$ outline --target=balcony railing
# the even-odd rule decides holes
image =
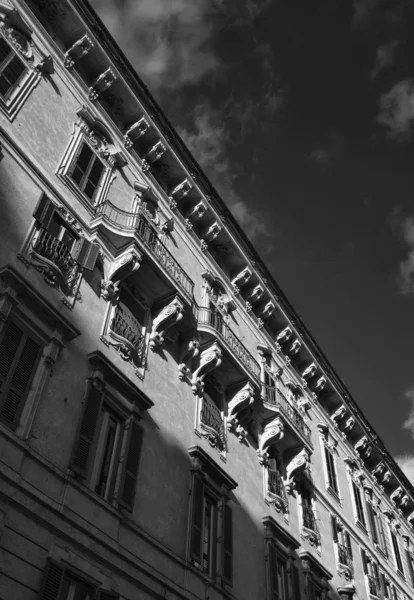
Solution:
[[[311,507],[305,504],[302,505],[303,517],[303,525],[308,529],[316,533],[318,533],[318,529],[316,519],[313,511]]]
[[[352,568],[352,557],[348,549],[344,544],[339,543],[337,544],[338,552],[338,560],[341,564],[346,566],[350,568]]]
[[[279,471],[269,470],[268,473],[268,491],[272,494],[276,495],[283,499],[285,499],[286,494],[284,485],[282,477]]]
[[[136,318],[122,309],[122,307],[118,306],[111,324],[111,331],[114,337],[124,344],[123,355],[127,358],[132,358],[136,363],[141,364],[144,358],[145,350],[145,337],[142,333],[142,329],[140,324]]]
[[[105,202],[96,208],[96,215],[124,230],[135,232],[163,268],[173,279],[178,286],[190,300],[193,298],[194,283],[178,263],[160,240],[158,236],[158,232],[142,213],[131,213],[120,209],[109,202]]]
[[[72,290],[78,281],[79,273],[79,267],[77,263],[73,258],[69,249],[64,243],[53,236],[46,230],[46,229],[40,228],[33,241],[32,247],[35,255],[47,260],[47,265],[54,273],[50,273],[51,279],[51,283],[54,283],[54,279],[57,275],[67,287]]]
[[[260,368],[259,364],[242,343],[226,322],[220,312],[214,309],[201,307],[197,307],[196,312],[197,322],[202,325],[208,325],[217,332],[226,345],[234,354],[252,375],[258,380],[260,379]]]
[[[200,418],[201,422],[210,429],[213,430],[222,447],[224,447],[226,438],[225,433],[224,422],[221,413],[219,409],[216,405],[208,396],[204,395],[201,413]]]
[[[311,431],[304,421],[302,416],[296,408],[292,406],[280,390],[274,386],[265,386],[265,394],[266,402],[274,406],[277,406],[289,421],[310,443],[311,441]]]

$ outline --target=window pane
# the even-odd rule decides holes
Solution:
[[[2,66],[2,65],[5,60],[13,51],[7,42],[1,37],[0,38],[0,70]]]
[[[109,477],[110,469],[114,453],[117,423],[111,416],[109,420],[103,448],[103,454],[101,466],[98,481],[96,486],[96,490],[99,495],[104,496],[107,490],[109,482]]]
[[[0,77],[0,94],[4,96],[4,95],[8,93],[11,89],[18,81],[26,69],[25,64],[15,55],[2,69]]]
[[[100,160],[95,157],[89,174],[85,183],[84,191],[87,196],[91,199],[93,199],[96,190],[99,184],[102,174],[103,174],[104,166]]]
[[[72,179],[79,185],[81,182],[83,177],[87,170],[91,160],[93,156],[93,152],[89,146],[85,142],[76,160],[72,173]]]

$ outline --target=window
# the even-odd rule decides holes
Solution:
[[[118,413],[114,408],[115,400],[92,383],[88,381],[88,389],[85,399],[85,406],[78,437],[75,447],[72,462],[72,471],[86,481],[89,487],[110,503],[116,499],[118,504],[132,512],[135,494],[142,437],[142,431],[134,417]]]
[[[70,176],[80,191],[84,193],[89,199],[93,203],[95,199],[105,171],[105,166],[92,149],[87,142],[83,142],[80,147],[79,151],[73,161],[69,172]]]
[[[313,509],[312,500],[312,496],[310,488],[306,484],[302,483],[300,486],[300,493],[302,508],[302,522],[304,527],[313,531],[316,531],[316,521]]]
[[[0,419],[4,424],[13,429],[17,427],[30,387],[41,353],[41,345],[25,328],[11,321],[4,325],[0,338]]]
[[[390,528],[390,531],[394,554],[397,570],[402,574],[404,573],[401,556],[399,547],[398,540],[396,533],[393,529]]]
[[[411,585],[414,587],[414,572],[413,557],[411,553],[407,548],[406,550],[406,561],[407,563],[410,576]]]
[[[287,561],[277,550],[276,546],[272,542],[269,546],[269,557],[270,587],[271,591],[270,596],[271,600],[288,600],[288,572]]]
[[[366,553],[364,549],[361,549],[361,555],[363,566],[365,576],[366,574],[368,591],[370,595],[380,598],[385,592],[383,586],[385,579],[380,577],[378,566],[376,562]]]
[[[336,470],[335,461],[332,450],[326,445],[324,446],[325,456],[329,487],[337,496],[339,493]]]
[[[229,491],[236,486],[235,482],[229,478],[219,466],[198,447],[192,447],[189,451],[193,459],[193,470],[191,484],[191,520],[189,554],[192,564],[213,579],[217,578],[223,583],[232,585],[233,577],[233,521],[232,510],[229,504],[229,496],[225,489]]]
[[[370,524],[370,528],[371,534],[374,544],[377,544],[381,551],[388,557],[388,551],[386,537],[384,528],[383,521],[380,510],[374,507],[370,501],[367,501],[367,510]]]
[[[91,581],[88,577],[65,565],[49,558],[47,562],[39,597],[43,600],[119,600],[119,595],[114,592],[100,588],[96,583]]]
[[[353,559],[351,539],[348,531],[345,530],[341,521],[335,516],[331,514],[331,519],[333,540],[336,545],[337,556],[338,564],[341,565],[341,568],[345,567],[347,568],[342,570],[352,576]]]
[[[268,595],[268,600],[289,600],[293,598],[300,600],[301,596],[299,570],[294,563],[293,553],[299,546],[295,539],[273,517],[268,515],[262,519],[264,526],[265,553],[267,577]]]
[[[73,218],[65,211],[56,206],[46,195],[42,194],[33,214],[36,222],[36,228],[32,243],[32,247],[30,252],[32,260],[36,267],[43,272],[46,282],[55,287],[60,287],[68,295],[74,295],[78,286],[82,269],[93,270],[100,250],[99,246],[90,242],[80,235],[80,229]]]
[[[362,498],[362,493],[361,489],[357,483],[352,479],[351,486],[352,484],[353,496],[355,505],[357,522],[361,525],[366,529],[366,523],[363,505]]]
[[[277,457],[269,457],[266,471],[267,473],[267,497],[268,501],[273,503],[277,511],[288,512],[288,500],[282,475],[280,464],[280,459]],[[271,453],[275,451],[273,446],[269,450]]]
[[[212,446],[216,447],[220,450],[224,450],[226,445],[226,435],[222,407],[222,396],[220,390],[218,390],[207,376],[204,382],[204,389],[201,401],[200,420],[200,426],[207,438]]]
[[[0,95],[4,100],[15,87],[25,72],[27,68],[25,64],[17,55],[5,39],[0,36]]]

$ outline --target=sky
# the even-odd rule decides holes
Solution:
[[[396,460],[414,484],[414,119],[414,33],[414,2],[408,0],[172,0],[91,0],[91,3],[260,253],[272,274]]]

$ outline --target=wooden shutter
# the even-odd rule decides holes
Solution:
[[[277,553],[275,548],[273,544],[269,543],[268,561],[269,571],[269,576],[270,596],[271,600],[279,600],[278,577],[278,568]]]
[[[191,521],[190,554],[191,559],[196,562],[201,566],[202,564],[202,552],[203,530],[204,497],[204,484],[199,474],[194,473],[192,483],[192,504]]]
[[[103,398],[102,393],[94,386],[90,384],[85,400],[85,406],[78,438],[75,448],[73,457],[72,466],[72,470],[86,479],[92,444],[93,444],[95,433]]]
[[[97,245],[90,242],[84,238],[81,238],[76,241],[72,253],[73,258],[77,261],[80,266],[88,270],[93,270],[95,266],[96,261],[100,251],[100,247]]]
[[[20,328],[14,322],[9,322],[5,329],[0,345],[0,419],[13,428],[17,425],[32,378],[39,358],[41,347]]]
[[[361,549],[361,555],[363,567],[364,574],[367,575],[368,573],[368,567],[367,563],[366,554],[364,549]]]
[[[352,561],[353,559],[352,544],[350,535],[348,531],[346,531],[345,534],[346,543],[349,556],[350,560]]]
[[[331,515],[331,520],[332,530],[333,540],[334,542],[338,542],[338,537],[337,524],[336,519],[334,515]]]
[[[48,559],[41,588],[38,596],[38,600],[59,600],[60,593],[65,572],[64,566],[51,559]]]
[[[139,461],[142,442],[142,430],[136,421],[132,419],[130,422],[129,430],[127,431],[128,439],[124,457],[124,466],[119,498],[119,504],[128,510],[132,512],[136,489]]]
[[[46,196],[43,192],[34,211],[33,215],[37,222],[41,225],[46,229],[48,229],[54,214],[56,208],[54,203]]]
[[[388,558],[388,549],[386,537],[383,522],[383,518],[382,520],[381,515],[378,515],[379,534],[380,540],[380,544],[383,551],[386,555]]]
[[[97,590],[96,600],[119,600],[120,595],[116,593],[111,591],[105,590]]]
[[[222,513],[222,577],[224,582],[232,586],[233,568],[233,559],[232,554],[233,550],[232,527],[232,510],[227,503],[223,502]]]
[[[377,529],[375,521],[375,517],[374,512],[372,506],[370,502],[367,502],[367,507],[370,524],[373,542],[378,543],[378,536]]]
[[[292,593],[291,597],[291,600],[301,600],[300,580],[299,577],[299,568],[294,565],[292,565],[291,572],[291,579],[292,577],[291,586]]]

